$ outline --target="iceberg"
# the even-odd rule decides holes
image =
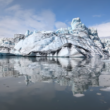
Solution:
[[[60,57],[84,57],[88,58],[93,57],[97,55],[100,57],[104,57],[104,58],[109,56],[109,53],[105,48],[104,44],[103,44],[98,36],[97,30],[88,28],[81,22],[80,18],[74,18],[71,23],[71,27],[67,28],[62,28],[55,31],[36,31],[32,32],[28,30],[27,30],[25,34],[15,34],[14,38],[6,39],[2,40],[1,38],[0,41],[0,55],[12,55],[29,56],[41,56]]]
[[[110,51],[110,38],[102,38],[101,40],[105,48],[109,53]]]

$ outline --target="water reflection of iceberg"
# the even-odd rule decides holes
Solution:
[[[109,71],[110,71],[108,67],[109,66],[109,62],[103,62],[97,58],[87,60],[81,59],[60,58],[53,58],[49,57],[47,58],[43,57],[37,58],[34,57],[30,58],[19,57],[15,57],[3,58],[3,56],[0,60],[0,77],[15,76],[21,76],[21,75],[25,77],[25,81],[27,85],[28,84],[31,82],[35,83],[36,82],[49,82],[47,83],[54,82],[59,84],[62,86],[70,86],[72,87],[72,91],[74,96],[84,96],[83,93],[85,91],[91,86],[97,87],[98,86],[103,86],[108,87],[110,83],[110,76]]]

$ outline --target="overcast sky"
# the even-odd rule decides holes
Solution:
[[[15,33],[20,33],[24,34],[26,30],[32,30],[30,31],[39,30],[53,30],[63,27],[61,28],[69,27],[71,22],[73,18],[80,17],[81,21],[88,27],[93,27],[97,29],[99,34],[99,37],[109,37],[110,35],[110,0],[0,0],[0,37],[13,37]]]

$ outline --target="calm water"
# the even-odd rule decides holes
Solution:
[[[102,60],[97,58],[86,60],[82,59],[56,58],[39,58],[31,57],[27,58],[19,57],[0,57],[0,110],[110,110],[110,61],[108,60]]]

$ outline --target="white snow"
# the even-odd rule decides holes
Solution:
[[[35,53],[39,53],[41,57],[42,56],[56,56],[56,52],[57,52],[57,56],[70,57],[78,57],[87,56],[85,57],[98,55],[104,57],[108,56],[107,51],[104,51],[104,48],[102,43],[99,37],[98,36],[97,30],[87,28],[81,21],[80,18],[74,18],[71,23],[71,27],[67,28],[62,28],[55,31],[36,31],[32,32],[28,30],[26,31],[25,36],[24,38],[24,35],[17,34],[17,35],[18,36],[13,39],[1,39],[0,42],[0,47],[3,48],[7,47],[11,49],[9,51],[8,53],[10,54],[26,56],[40,56]],[[0,52],[2,55],[2,48]],[[51,52],[55,51],[54,52],[54,53]],[[17,43],[16,41],[17,39]],[[34,55],[33,53],[34,51]],[[41,53],[43,54],[40,54]]]

